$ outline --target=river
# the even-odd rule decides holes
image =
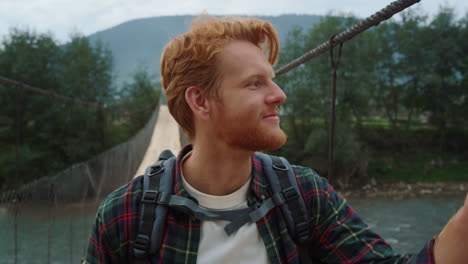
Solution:
[[[433,236],[438,234],[451,217],[463,205],[464,197],[447,198],[425,198],[405,200],[394,200],[374,199],[370,200],[360,199],[355,199],[348,201],[351,205],[373,230],[380,234],[384,239],[388,241],[397,252],[404,253],[418,252]]]
[[[0,210],[0,263],[10,264],[17,263],[39,264],[48,263],[58,264],[63,263],[79,263],[85,253],[89,229],[94,217],[94,210],[89,209],[78,206],[52,209],[45,207],[28,208],[18,211],[15,217],[15,210]],[[430,198],[403,200],[363,199],[353,199],[348,202],[368,224],[371,228],[384,237],[398,253],[418,252],[431,238],[439,232],[444,225],[463,203],[463,197],[451,198]],[[16,234],[17,251],[15,255],[15,232]]]

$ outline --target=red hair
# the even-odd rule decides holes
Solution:
[[[165,47],[162,54],[160,65],[162,86],[166,94],[168,107],[171,114],[191,139],[195,134],[192,111],[185,100],[185,92],[188,87],[195,86],[200,88],[209,96],[217,96],[221,75],[218,66],[221,53],[228,42],[234,40],[239,40],[251,42],[263,50],[271,64],[275,64],[279,51],[279,42],[277,33],[272,24],[266,21],[252,18],[217,18],[202,14],[193,21],[191,30],[172,39]]]

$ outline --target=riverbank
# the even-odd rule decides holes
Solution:
[[[398,181],[382,180],[376,181],[374,178],[369,183],[359,188],[342,190],[338,190],[343,197],[350,198],[382,198],[395,200],[399,200],[412,198],[431,197],[464,197],[468,192],[468,182],[443,181],[437,182],[410,182]]]

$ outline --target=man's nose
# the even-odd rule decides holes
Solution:
[[[274,104],[278,105],[283,104],[287,97],[283,90],[274,82],[272,80],[271,85],[271,90],[268,96],[267,95],[266,103],[269,104]]]

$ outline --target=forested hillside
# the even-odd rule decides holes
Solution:
[[[160,54],[165,44],[173,37],[186,31],[190,26],[191,22],[196,16],[167,16],[165,17],[156,17],[140,19],[129,21],[103,31],[98,32],[89,36],[89,39],[93,42],[100,40],[115,55],[115,62],[116,82],[121,83],[122,81],[131,79],[134,70],[139,67],[143,67],[147,68],[150,74],[157,78],[159,73],[159,60]],[[258,18],[267,20],[274,24],[278,31],[282,43],[285,40],[288,32],[296,26],[302,27],[306,29],[313,27],[319,20],[321,16],[307,15],[283,15],[279,16],[258,16]]]

